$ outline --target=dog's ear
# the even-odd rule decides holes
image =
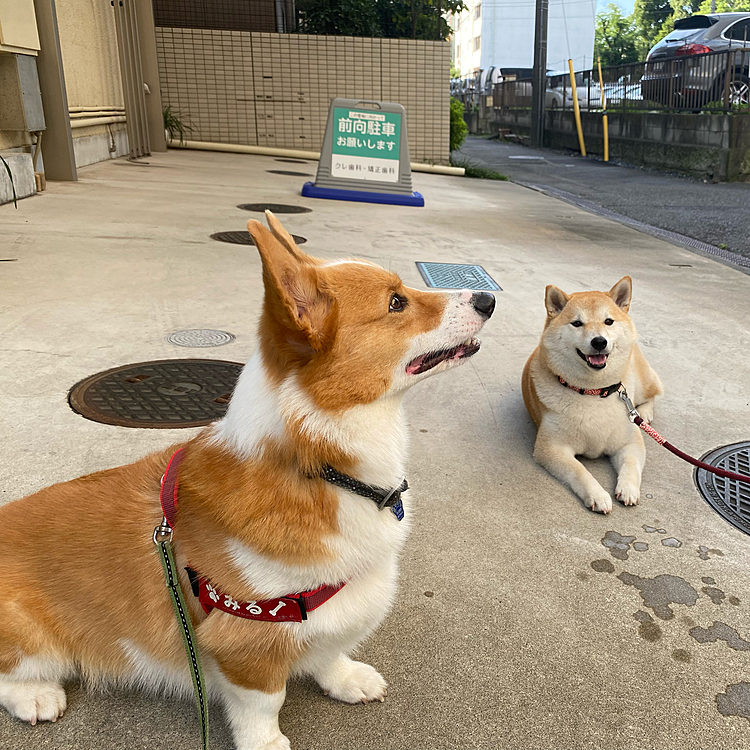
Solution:
[[[570,297],[555,285],[547,285],[545,292],[545,304],[548,316],[551,318],[555,317],[562,312]]]
[[[625,276],[616,283],[611,289],[608,294],[620,308],[627,312],[629,311],[632,294],[632,280],[630,276]]]
[[[298,247],[292,236],[283,226],[279,220],[270,210],[266,210],[265,214],[270,229],[273,234],[281,243],[296,259],[316,265],[319,261],[305,253]]]
[[[281,333],[289,344],[300,350],[306,346],[316,351],[324,351],[332,342],[335,318],[335,306],[331,297],[321,286],[316,268],[291,252],[287,246],[258,221],[250,220],[247,226],[261,257],[265,292],[264,308],[274,321],[282,326]]]

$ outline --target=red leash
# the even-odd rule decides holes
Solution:
[[[750,484],[750,476],[738,474],[727,470],[712,466],[689,455],[674,446],[670,443],[647,423],[641,417],[630,399],[625,389],[622,385],[618,392],[621,399],[627,407],[629,419],[658,443],[683,460],[699,468],[722,477]]]

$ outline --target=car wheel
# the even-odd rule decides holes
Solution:
[[[730,107],[736,107],[747,106],[750,102],[750,78],[744,74],[739,74],[730,81],[728,89]]]

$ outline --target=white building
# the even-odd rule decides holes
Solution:
[[[535,0],[467,0],[467,10],[449,19],[454,32],[451,38],[453,64],[460,72],[462,78],[493,66],[500,68],[532,68],[535,18]],[[596,0],[549,0],[547,69],[553,71],[567,70],[569,58],[573,59],[574,70],[582,70],[592,67],[596,8]]]

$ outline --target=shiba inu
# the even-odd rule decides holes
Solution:
[[[538,429],[534,452],[534,458],[554,476],[573,490],[591,510],[609,514],[612,509],[612,497],[577,459],[578,455],[593,458],[609,455],[617,474],[615,496],[625,506],[638,504],[645,451],[641,431],[628,420],[626,409],[616,393],[623,384],[645,421],[653,420],[655,398],[663,392],[660,380],[646,360],[636,342],[636,329],[628,313],[632,294],[632,281],[628,275],[615,284],[609,292],[588,292],[567,294],[555,286],[547,286],[545,300],[547,315],[540,343],[525,365],[522,381],[524,403]]]
[[[398,276],[362,260],[321,261],[302,252],[273,215],[266,214],[270,229],[253,220],[247,224],[261,257],[265,293],[255,353],[241,373],[224,418],[190,440],[130,464],[58,484],[0,508],[0,703],[15,717],[31,723],[57,720],[67,708],[63,682],[75,676],[192,695],[191,677],[151,534],[165,512],[160,505],[160,484],[172,476],[177,503],[173,545],[211,696],[223,703],[237,750],[277,750],[290,747],[277,722],[289,675],[310,674],[330,697],[349,703],[383,701],[387,682],[373,667],[350,659],[351,651],[382,622],[394,597],[399,553],[409,531],[411,502],[405,479],[407,437],[401,401],[408,387],[461,363],[480,349],[476,335],[494,310],[494,298],[487,293],[422,291],[406,287]]]

